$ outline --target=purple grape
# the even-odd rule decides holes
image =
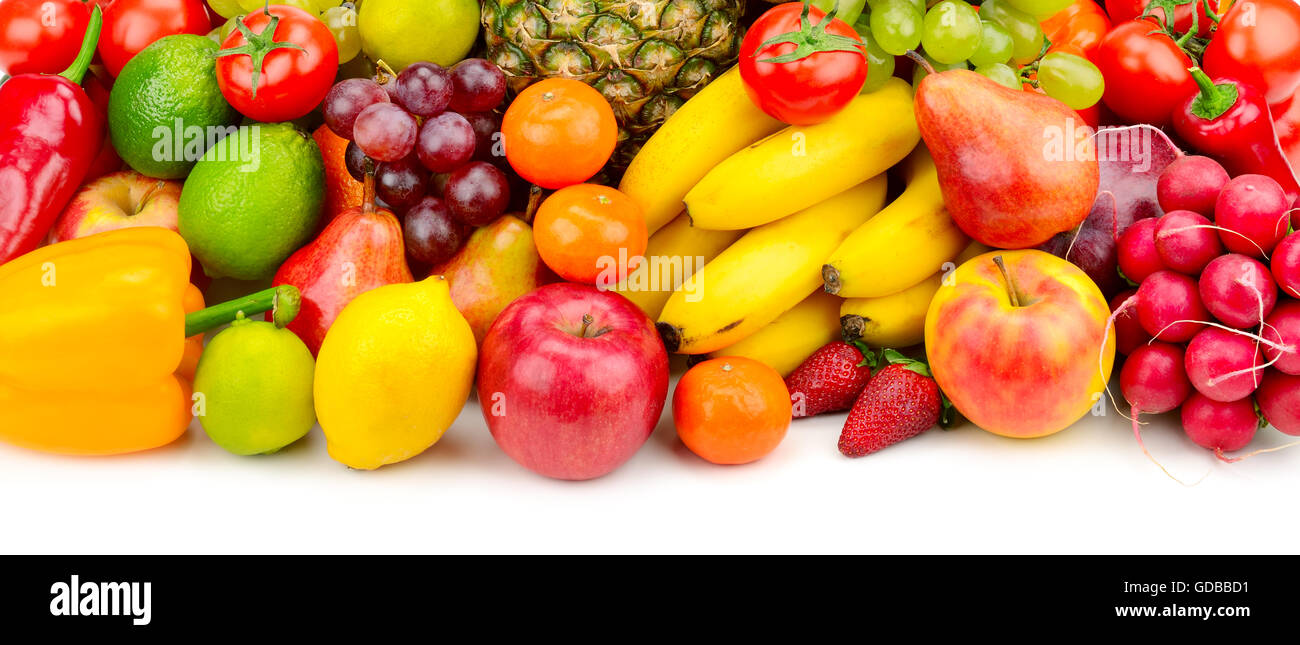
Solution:
[[[348,171],[351,176],[358,181],[364,181],[365,165],[365,155],[354,141],[349,141],[345,150],[345,164]]]
[[[333,132],[344,139],[353,139],[355,122],[360,113],[366,108],[377,103],[388,103],[390,99],[388,93],[374,81],[368,79],[354,78],[342,81],[334,85],[329,91],[322,102],[324,121]]]
[[[461,166],[472,158],[475,150],[475,133],[470,123],[462,115],[452,112],[445,112],[425,121],[420,131],[416,150],[419,158],[426,168],[434,172],[450,172]]]
[[[449,75],[445,69],[435,64],[426,62],[418,62],[409,66],[398,75],[391,93],[397,102],[413,114],[428,117],[441,113],[448,107],[453,91],[452,83]]]
[[[403,160],[380,163],[376,170],[375,183],[376,195],[386,203],[398,211],[404,211],[419,202],[427,193],[430,175],[413,155]]]
[[[486,162],[473,161],[452,172],[448,179],[443,192],[443,197],[455,217],[465,224],[476,227],[487,225],[503,213],[509,205],[510,193],[509,184],[506,176],[500,169]]]
[[[454,66],[449,73],[455,90],[450,103],[450,110],[461,113],[490,111],[502,103],[506,93],[506,79],[504,73],[494,64],[481,58],[465,59]]]
[[[435,197],[427,196],[409,209],[404,218],[403,228],[407,254],[415,261],[429,265],[437,265],[449,259],[459,251],[469,235],[463,224],[454,219],[450,210],[443,201]]]
[[[467,113],[462,115],[470,124],[475,134],[475,149],[473,157],[474,160],[493,162],[503,160],[505,155],[496,156],[494,148],[497,142],[497,135],[500,131],[500,119],[494,112],[479,112],[477,113]]]
[[[358,115],[354,125],[354,140],[366,155],[378,161],[396,161],[407,157],[413,150],[417,136],[418,128],[414,117],[398,106],[391,103],[376,103],[366,108]]]

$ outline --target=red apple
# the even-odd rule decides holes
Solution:
[[[652,322],[624,296],[583,285],[560,283],[541,287],[510,303],[489,329],[480,352],[477,381],[480,404],[493,438],[511,458],[536,473],[559,479],[587,480],[609,473],[629,459],[647,441],[658,421],[666,399],[668,380],[668,357]]]
[[[59,242],[83,237],[111,230],[133,227],[156,226],[176,231],[178,219],[178,203],[181,191],[181,182],[150,178],[130,170],[109,173],[82,186],[62,213],[50,233],[50,242]]]
[[[967,419],[989,432],[1017,439],[1050,435],[1069,426],[1098,404],[1111,371],[1115,349],[1115,332],[1108,324],[1110,311],[1106,300],[1087,274],[1068,261],[1038,250],[988,252],[962,264],[932,299],[925,323],[925,342],[932,372],[940,388]]]

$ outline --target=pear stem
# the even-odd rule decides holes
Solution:
[[[1004,263],[1002,255],[994,256],[993,261],[997,266],[1006,282],[1006,285],[1010,300],[1014,307],[1019,307],[1021,306],[1014,281],[1007,269]]]
[[[542,200],[543,190],[540,186],[532,185],[529,190],[529,198],[522,218],[524,222],[531,225]]]
[[[364,168],[362,212],[366,214],[375,213],[375,163],[367,156],[363,163]]]
[[[935,73],[934,67],[924,57],[914,50],[909,50],[904,54],[917,64],[923,67],[929,75]]]

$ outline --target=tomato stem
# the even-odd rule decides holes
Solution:
[[[266,15],[270,16],[270,20],[260,33],[254,33],[246,25],[243,17],[236,17],[235,25],[246,41],[246,45],[221,50],[216,54],[217,58],[235,55],[248,55],[251,59],[251,82],[252,96],[256,99],[262,69],[266,55],[273,51],[280,49],[292,49],[305,52],[304,48],[296,44],[288,42],[275,42],[274,37],[280,17],[269,13],[269,2],[266,11]]]
[[[859,39],[851,37],[828,33],[826,29],[837,13],[838,5],[825,15],[821,22],[814,24],[808,18],[811,6],[809,0],[804,0],[800,18],[800,29],[778,35],[760,44],[753,55],[757,56],[759,52],[777,44],[790,43],[796,46],[794,50],[787,54],[757,61],[764,63],[780,64],[798,61],[817,53],[832,52],[854,52],[866,58],[865,46]]]

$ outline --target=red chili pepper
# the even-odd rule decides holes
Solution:
[[[1190,71],[1200,89],[1183,103],[1173,116],[1174,129],[1183,140],[1201,152],[1217,158],[1232,175],[1249,174],[1263,174],[1276,180],[1293,202],[1300,196],[1300,185],[1279,141],[1264,94],[1253,85],[1228,77],[1209,78],[1199,67],[1191,67]]]
[[[101,11],[95,6],[77,59],[61,75],[19,74],[0,85],[0,139],[0,265],[36,248],[77,189],[100,150],[105,126],[97,108],[79,84],[93,56],[102,24]]]

